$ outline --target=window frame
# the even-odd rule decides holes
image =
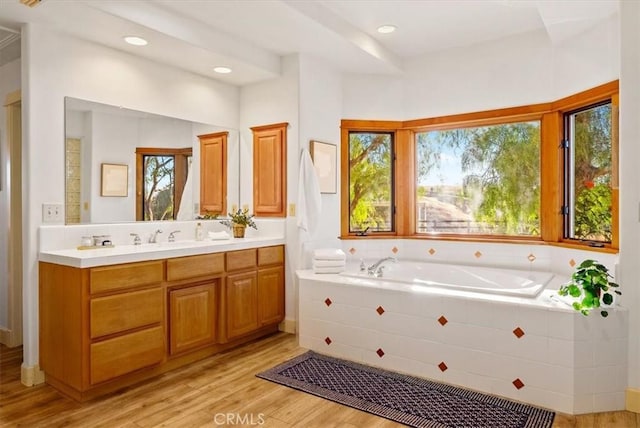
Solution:
[[[138,147],[136,150],[136,221],[144,221],[143,199],[144,189],[144,158],[147,156],[174,156],[174,208],[180,206],[182,195],[186,181],[188,169],[188,158],[193,156],[193,149],[190,147],[176,149],[172,148],[158,148]],[[174,209],[174,220],[178,211]]]
[[[545,244],[615,253],[619,247],[618,168],[618,130],[619,82],[616,80],[552,102],[476,112],[404,121],[387,121],[342,119],[341,124],[341,239],[361,239],[399,237],[417,239],[435,239],[442,240]],[[540,237],[525,237],[502,235],[416,234],[415,198],[415,133],[432,130],[448,130],[467,127],[505,124],[533,120],[540,120]],[[612,242],[601,247],[592,247],[587,243],[564,238],[564,217],[562,213],[564,194],[564,156],[561,142],[564,138],[563,121],[564,114],[610,99],[612,103]],[[361,236],[349,231],[349,136],[350,132],[394,132],[394,171],[393,175],[395,207],[394,219],[395,231],[391,233],[378,233]]]

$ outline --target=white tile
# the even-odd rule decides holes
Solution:
[[[596,366],[594,370],[593,383],[594,381],[594,393],[598,394],[605,393],[623,392],[627,385],[627,373],[626,366]]]
[[[583,394],[581,393],[574,396],[573,401],[574,399],[573,411],[570,413],[577,415],[581,414],[594,413],[594,395],[590,393]]]
[[[577,368],[587,368],[594,367],[595,357],[594,359],[596,343],[589,341],[581,341],[579,342],[574,342],[574,366]]]
[[[615,339],[609,342],[601,343],[603,342],[596,343],[594,347],[594,364],[597,366],[618,365],[622,365],[626,366],[627,360],[627,338],[623,339]]]
[[[593,412],[602,412],[619,411],[625,409],[625,392],[614,392],[612,393],[598,394],[594,394],[594,403]]]
[[[578,368],[574,370],[574,392],[576,395],[581,394],[593,394],[595,391],[594,378],[595,380],[595,370],[592,366],[588,368]]]
[[[573,312],[557,311],[548,311],[547,315],[548,317],[548,336],[554,338],[574,341],[574,322],[580,315]]]
[[[526,334],[536,335],[545,337],[548,335],[549,325],[549,311],[540,308],[530,307],[520,305],[517,309],[513,329],[517,326],[523,329]]]
[[[548,344],[547,355],[546,362],[550,364],[573,368],[575,363],[574,354],[575,342],[552,338],[548,338],[547,342]]]

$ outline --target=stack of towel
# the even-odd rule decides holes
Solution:
[[[346,256],[343,250],[327,248],[325,249],[317,249],[313,251],[313,255],[312,266],[314,273],[339,273],[345,270]]]

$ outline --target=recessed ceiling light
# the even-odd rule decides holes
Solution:
[[[127,43],[132,45],[139,46],[144,46],[148,44],[148,43],[144,38],[137,36],[125,36],[124,39]]]
[[[386,34],[394,32],[394,31],[398,28],[394,25],[386,24],[388,25],[383,25],[377,28],[377,30],[379,33]]]
[[[232,69],[228,67],[224,66],[218,66],[213,68],[214,72],[222,74],[227,74],[232,72]]]

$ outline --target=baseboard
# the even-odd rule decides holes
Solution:
[[[626,389],[625,406],[626,410],[631,412],[640,413],[640,389],[628,388]]]
[[[40,370],[39,365],[29,366],[25,366],[24,363],[21,367],[21,383],[26,386],[32,386],[40,384],[45,382],[45,376],[44,371]]]
[[[3,328],[0,328],[0,344],[2,344],[8,347],[10,347],[11,331]]]
[[[279,330],[288,333],[292,334],[296,334],[297,328],[297,321],[292,319],[284,319],[279,325]]]

